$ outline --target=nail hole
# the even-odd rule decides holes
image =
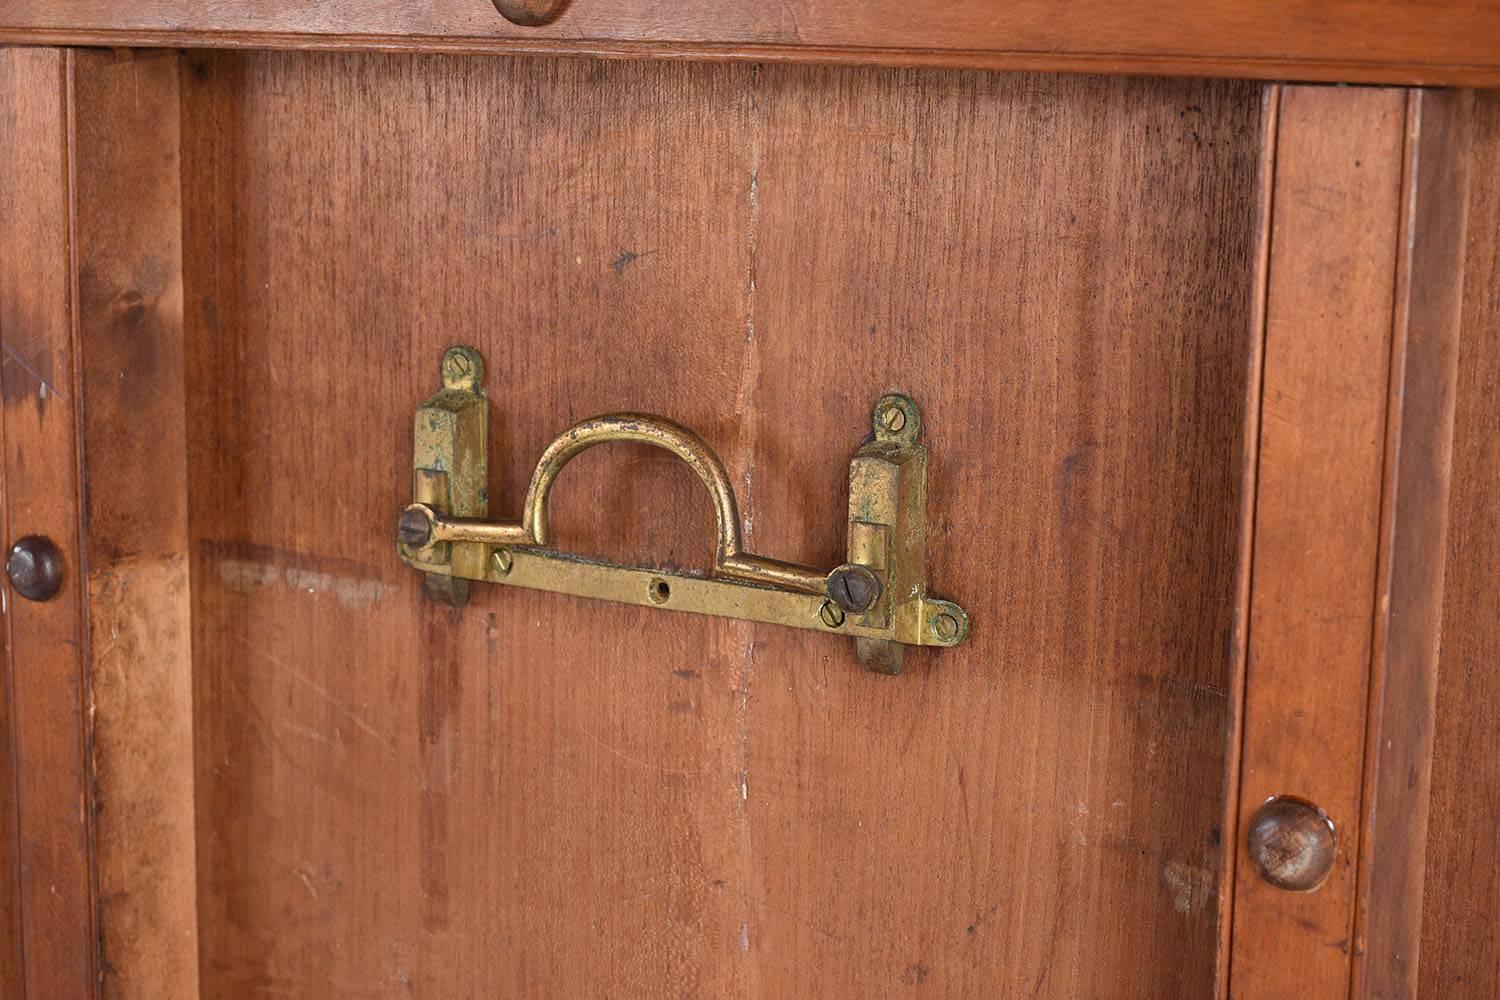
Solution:
[[[648,587],[648,594],[653,603],[660,605],[667,603],[671,595],[670,587],[666,581],[658,578],[651,581]]]

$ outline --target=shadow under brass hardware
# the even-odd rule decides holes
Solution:
[[[1253,817],[1247,837],[1247,847],[1252,860],[1265,880],[1281,889],[1306,892],[1319,888],[1331,872],[1337,853],[1335,828],[1330,818],[1317,806],[1293,796],[1274,796],[1261,805]]]
[[[958,605],[926,595],[925,544],[927,451],[918,441],[921,422],[918,406],[906,395],[888,394],[875,405],[871,438],[856,451],[850,466],[847,563],[829,571],[764,557],[745,551],[736,498],[722,461],[696,433],[664,417],[630,412],[600,416],[575,424],[547,447],[536,466],[519,520],[488,521],[487,462],[488,401],[482,388],[483,362],[471,347],[453,347],[442,361],[443,387],[416,412],[412,503],[398,518],[397,543],[402,559],[425,573],[428,596],[455,605],[467,601],[469,581],[483,581],[639,605],[721,616],[847,635],[856,639],[860,661],[875,671],[899,674],[906,645],[956,646],[967,638],[969,617]],[[713,566],[708,577],[676,570],[633,568],[580,558],[549,547],[548,498],[562,468],[585,449],[614,440],[639,442],[665,449],[684,461],[709,489],[718,531]]]

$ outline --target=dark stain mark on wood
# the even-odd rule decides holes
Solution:
[[[449,925],[449,883],[447,866],[450,817],[450,788],[459,766],[458,730],[463,691],[460,665],[463,658],[451,613],[459,610],[428,605],[423,620],[422,673],[419,714],[421,765],[423,792],[420,817],[420,871],[424,927],[430,931],[445,931]]]
[[[972,937],[982,927],[998,912],[998,905],[991,905],[987,911],[977,914],[973,921],[966,928],[966,933]]]
[[[623,275],[625,269],[637,260],[655,253],[655,250],[642,251],[638,253],[630,250],[621,250],[617,257],[611,262],[611,267],[617,275]]]

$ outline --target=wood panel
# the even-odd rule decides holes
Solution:
[[[1500,905],[1500,857],[1494,832],[1500,825],[1500,762],[1493,751],[1500,734],[1500,629],[1495,610],[1500,604],[1500,424],[1500,172],[1500,100],[1486,93],[1475,100],[1467,212],[1467,256],[1462,305],[1462,337],[1454,450],[1454,474],[1433,760],[1418,994],[1425,1000],[1475,1000],[1492,995],[1500,976],[1500,943],[1496,939],[1495,915]]]
[[[873,684],[836,649],[791,672],[807,655],[797,635],[761,628],[755,638],[749,761],[751,840],[762,893],[752,931],[765,995],[1153,997],[1210,995],[1213,987],[1222,782],[1242,387],[1246,377],[1250,212],[1260,102],[1252,88],[1073,78],[940,78],[834,72],[765,80],[758,164],[756,463],[755,545],[819,564],[839,558],[843,470],[805,442],[835,440],[881,390],[902,388],[921,402],[931,458],[929,547],[932,588],[963,600],[977,624],[963,654],[909,654],[907,675]],[[1161,204],[1193,204],[1187,215],[1161,213]]]
[[[1241,755],[1240,804],[1230,990],[1236,998],[1345,995],[1348,989],[1360,823],[1366,712],[1380,537],[1390,350],[1404,155],[1406,94],[1396,90],[1287,87],[1280,92],[1265,307],[1264,361]],[[1339,831],[1338,856],[1327,882],[1313,893],[1289,893],[1264,881],[1240,848],[1254,810],[1274,795],[1295,795],[1321,806]]]
[[[1279,90],[1276,133],[1266,150],[1273,167],[1264,280],[1265,337],[1244,701],[1230,985],[1235,997],[1411,996],[1421,879],[1434,682],[1442,595],[1463,259],[1466,94],[1290,87]],[[1270,885],[1240,848],[1255,810],[1275,794],[1297,796],[1322,808],[1337,829],[1337,852],[1328,881],[1304,893]]]
[[[95,966],[84,720],[88,696],[82,650],[86,640],[82,613],[80,529],[70,225],[70,115],[65,52],[0,48],[0,203],[0,388],[3,392],[4,548],[25,534],[50,536],[63,555],[66,576],[61,591],[47,603],[31,603],[6,592],[7,661],[19,821],[20,892],[25,995],[30,998],[92,996]]]
[[[10,702],[8,665],[0,663],[4,683],[0,685],[0,771],[0,995],[23,997],[23,947],[21,913],[21,877],[15,764],[14,731]]]
[[[706,434],[733,469],[747,467],[738,400],[748,318],[748,69],[628,68],[587,64],[436,59],[202,56],[185,75],[184,162],[200,864],[201,983],[205,996],[575,996],[743,993],[740,750],[745,626],[484,588],[462,613],[423,602],[417,578],[393,554],[394,517],[409,499],[412,411],[436,386],[442,349],[471,341],[485,354],[494,409],[492,509],[518,510],[528,472],[551,437],[591,413],[635,407],[669,414]],[[663,452],[620,449],[581,456],[561,479],[552,507],[556,539],[584,551],[707,566],[712,547],[712,512],[700,482]]]
[[[1423,874],[1446,555],[1462,288],[1465,281],[1465,219],[1470,95],[1460,92],[1414,91],[1408,95],[1406,146],[1391,344],[1391,370],[1384,461],[1384,492],[1365,760],[1365,781],[1351,996],[1393,1000],[1415,996]]]
[[[1259,94],[1247,85],[1112,79],[414,58],[204,54],[190,56],[183,91],[185,266],[202,979],[204,995],[933,995],[1158,997],[1213,990],[1224,754]],[[440,349],[467,340],[487,356],[494,421],[492,510],[517,510],[527,471],[548,439],[576,418],[619,407],[660,411],[700,430],[727,460],[756,550],[830,564],[842,551],[847,460],[881,391],[900,385],[925,403],[932,468],[931,583],[974,612],[974,641],[961,652],[916,656],[900,679],[864,674],[844,644],[773,629],[482,587],[462,612],[429,605],[391,550],[392,519],[408,495],[411,409],[433,388]],[[562,544],[620,558],[706,566],[713,522],[699,483],[665,456],[623,448],[581,456],[561,482],[553,513]]]
[[[1500,86],[1500,6],[1456,0],[1274,0],[1251,5],[1228,0],[1164,5],[1152,0],[1015,0],[999,8],[990,0],[916,4],[903,0],[785,0],[775,5],[715,0],[576,0],[546,27],[518,27],[503,19],[488,0],[341,0],[337,2],[146,0],[123,4],[99,0],[10,0],[0,12],[0,40],[54,44],[266,46],[568,53],[766,60],[803,60],[1097,72],[1140,72],[1253,78]]]
[[[76,53],[72,66],[75,116],[75,236],[88,566],[89,663],[92,695],[92,767],[96,790],[95,833],[103,994],[117,999],[197,996],[190,595],[187,571],[187,475],[182,312],[178,59],[175,53],[90,52]]]

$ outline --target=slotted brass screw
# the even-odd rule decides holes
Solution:
[[[904,410],[898,405],[893,403],[886,406],[882,411],[880,417],[881,423],[885,430],[892,433],[896,433],[903,429],[906,423],[906,416]]]
[[[513,555],[507,550],[502,548],[493,551],[490,558],[492,570],[499,576],[505,576],[511,571],[513,564]]]
[[[932,629],[935,636],[941,641],[945,642],[952,641],[959,633],[959,624],[956,618],[952,615],[944,613],[937,616],[932,623]]]
[[[827,580],[827,594],[845,613],[860,614],[869,610],[879,598],[881,591],[881,580],[867,567],[856,564],[847,564],[834,570]]]
[[[820,618],[828,628],[838,628],[845,622],[845,613],[833,601],[828,600],[823,603],[820,612]]]
[[[444,362],[447,375],[453,379],[460,379],[468,375],[471,370],[471,364],[467,355],[460,351],[453,351],[447,355]]]
[[[401,516],[398,523],[397,535],[399,543],[415,548],[424,547],[428,542],[431,535],[431,526],[428,519],[420,510],[407,510]]]

